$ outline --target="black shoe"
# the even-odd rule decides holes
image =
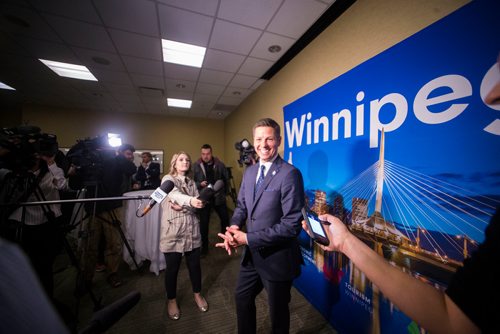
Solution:
[[[115,288],[121,286],[122,284],[122,282],[117,273],[113,273],[108,276],[107,280],[110,285]]]

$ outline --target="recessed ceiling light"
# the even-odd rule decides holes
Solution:
[[[85,66],[65,63],[47,60],[38,59],[43,63],[60,76],[84,80],[98,81],[95,77]]]
[[[0,82],[0,89],[2,89],[15,90],[14,88],[7,85],[2,82]]]
[[[172,98],[167,98],[167,103],[169,107],[189,108],[191,108],[192,102],[191,100],[176,99]]]
[[[163,58],[164,62],[174,63],[177,64],[196,67],[200,68],[202,65],[206,50],[206,48],[194,45],[162,39]]]
[[[219,116],[222,116],[224,114],[221,112],[217,112],[218,117]]]
[[[280,47],[282,46],[277,45],[273,45],[269,47],[268,50],[271,53],[275,53],[280,52],[282,48]]]
[[[109,65],[112,63],[109,60],[101,57],[92,57],[92,60],[96,63],[103,65]]]

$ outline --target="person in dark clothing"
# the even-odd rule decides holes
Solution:
[[[225,229],[229,224],[229,219],[226,202],[226,190],[228,186],[228,177],[227,170],[223,162],[217,158],[213,156],[212,147],[208,144],[204,144],[201,148],[201,157],[195,163],[193,168],[194,174],[194,179],[199,192],[200,192],[209,185],[214,185],[216,181],[221,180],[224,182],[224,187],[206,204],[204,208],[200,210],[200,225],[202,240],[202,254],[208,254],[208,240],[210,216],[212,208],[217,212],[220,220],[220,229],[221,233],[225,233]]]
[[[134,179],[140,183],[139,189],[155,189],[160,186],[160,164],[152,161],[152,154],[149,152],[143,152],[141,156],[142,156],[142,162],[138,169]]]
[[[87,285],[91,285],[98,259],[99,245],[103,236],[105,240],[104,256],[106,268],[108,272],[108,282],[113,287],[119,287],[122,283],[117,273],[122,257],[122,241],[119,229],[123,216],[121,199],[111,201],[101,201],[94,203],[87,203],[85,207],[86,211],[89,216],[88,237],[85,257],[83,261],[85,280]],[[136,171],[136,167],[133,161],[133,153],[135,149],[131,144],[123,144],[116,153],[106,146],[95,149],[99,156],[98,168],[89,173],[82,172],[83,175],[76,175],[72,177],[76,179],[72,186],[87,187],[86,195],[88,198],[117,197],[132,189],[132,176]]]

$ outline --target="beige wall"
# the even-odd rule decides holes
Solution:
[[[206,143],[212,145],[215,155],[224,159],[224,121],[192,118],[187,118],[121,113],[102,113],[86,111],[61,110],[29,106],[23,110],[23,122],[40,127],[43,132],[57,134],[60,147],[69,147],[75,144],[77,140],[96,136],[110,132],[121,134],[123,141],[132,144],[139,149],[164,149],[164,165],[168,166],[173,153],[183,150],[190,154],[193,160],[199,159],[200,147]],[[164,172],[168,171],[167,166]]]
[[[225,119],[225,155],[231,162],[238,158],[238,153],[234,148],[234,143],[245,137],[251,139],[251,129],[254,122],[262,117],[271,117],[283,126],[283,107],[312,91],[419,31],[469,2],[468,0],[358,0],[340,17],[269,81],[263,84],[234,112]],[[243,169],[238,167],[232,172],[239,186]],[[279,151],[283,153],[283,145]]]

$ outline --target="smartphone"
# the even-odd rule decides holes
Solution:
[[[330,242],[326,233],[324,229],[324,224],[318,217],[315,213],[309,210],[304,207],[302,210],[303,217],[313,235],[313,240],[318,243],[327,246]]]

